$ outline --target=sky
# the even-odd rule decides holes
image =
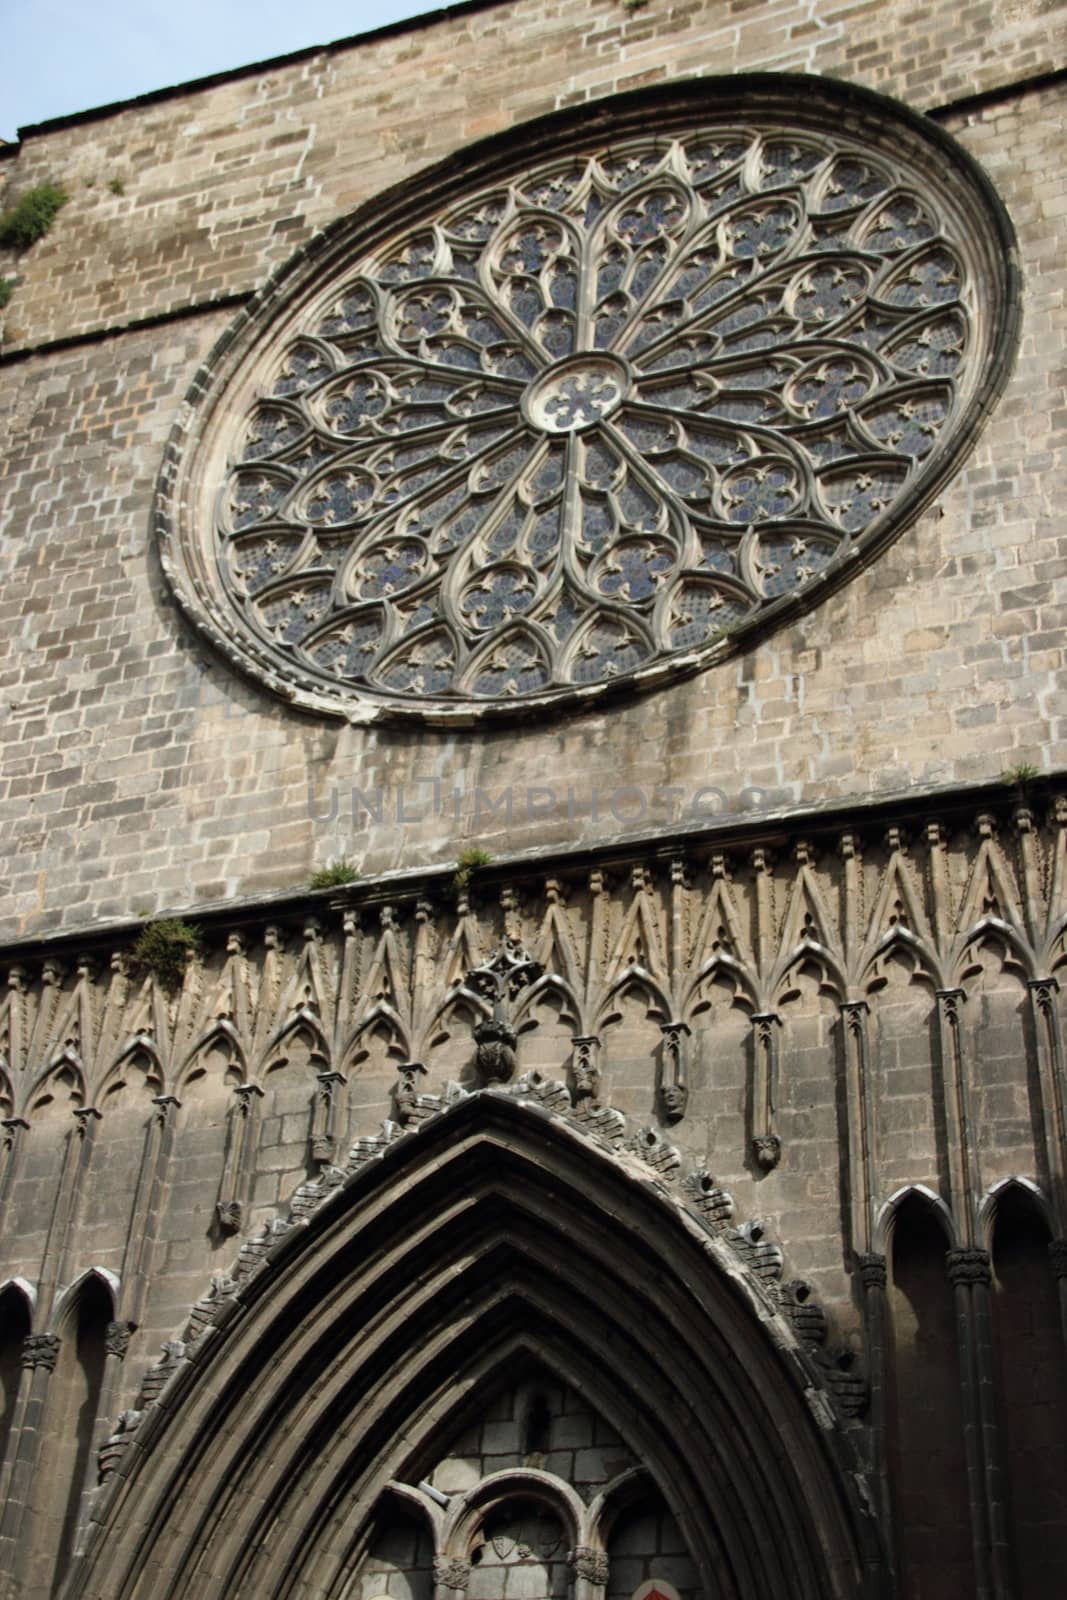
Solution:
[[[243,0],[0,0],[0,139],[13,140],[19,128],[311,46],[358,34],[435,8],[442,0]]]

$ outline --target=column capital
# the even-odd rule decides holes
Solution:
[[[954,1285],[991,1284],[991,1264],[989,1252],[983,1249],[972,1247],[964,1247],[950,1250],[946,1253],[946,1263],[949,1280]]]
[[[21,1363],[24,1368],[31,1369],[41,1367],[50,1373],[55,1369],[61,1345],[61,1341],[58,1335],[50,1333],[28,1334],[23,1340],[21,1356]]]

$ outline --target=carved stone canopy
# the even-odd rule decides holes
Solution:
[[[387,194],[330,231],[271,285],[215,350],[174,436],[159,491],[164,564],[184,608],[231,662],[294,703],[363,721],[385,714],[443,721],[591,700],[628,682],[646,687],[720,659],[772,621],[808,607],[917,515],[955,466],[1004,377],[1016,336],[1012,235],[1006,217],[970,158],[936,127],[857,87],[793,77],[677,84],[557,118],[485,144]]]

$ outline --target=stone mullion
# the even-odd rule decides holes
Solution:
[[[848,1122],[848,1153],[851,1244],[856,1255],[868,1255],[873,1247],[876,1201],[877,1167],[874,1145],[875,1129],[868,1029],[869,1006],[865,1000],[842,1002],[840,1006],[844,1041],[846,1102]]]
[[[142,1321],[148,1284],[151,1280],[155,1242],[162,1210],[167,1171],[173,1147],[174,1113],[180,1103],[173,1095],[153,1097],[154,1110],[146,1128],[138,1177],[128,1227],[120,1281],[120,1306],[116,1307],[116,1315],[135,1327]]]
[[[974,1214],[979,1182],[963,1042],[960,1009],[966,997],[963,989],[956,988],[936,991],[943,1104],[947,1135],[949,1176],[953,1213],[961,1242],[970,1247],[974,1242]]]
[[[971,1517],[972,1547],[978,1600],[1010,1600],[1014,1592],[1013,1567],[1007,1512],[1007,1489],[1002,1442],[996,1408],[996,1372],[992,1338],[990,1257],[987,1251],[972,1246],[950,1250],[946,1258],[948,1276],[953,1291],[960,1368],[965,1454]]]
[[[0,1124],[3,1132],[0,1138],[0,1218],[10,1215],[8,1208],[20,1165],[26,1134],[29,1130],[29,1123],[22,1117],[4,1118]]]
[[[776,1124],[777,1097],[779,1073],[779,1040],[780,1018],[775,1012],[754,1013],[751,1019],[753,1028],[752,1155],[758,1167],[764,1171],[771,1171],[778,1163],[781,1152],[781,1143]]]
[[[93,1107],[75,1108],[76,1127],[68,1133],[38,1280],[37,1327],[46,1327],[51,1318],[57,1286],[62,1281],[68,1260],[71,1236],[76,1227],[84,1176],[90,1164],[96,1127],[101,1114]]]
[[[1059,984],[1056,977],[1029,979],[1028,985],[1037,1049],[1037,1063],[1041,1094],[1050,1192],[1057,1233],[1067,1233],[1067,1116],[1065,1112],[1063,1046],[1057,999]]]
[[[887,1263],[885,1255],[867,1250],[858,1256],[859,1277],[862,1290],[862,1308],[869,1389],[868,1423],[875,1496],[889,1564],[889,1593],[896,1593],[896,1576],[899,1570],[888,1452],[888,1394],[889,1334],[887,1292]]]
[[[245,1082],[236,1085],[228,1119],[226,1144],[216,1203],[216,1218],[221,1232],[228,1233],[238,1232],[244,1219],[254,1155],[258,1142],[260,1102],[265,1092],[257,1083]]]
[[[106,1354],[96,1424],[96,1435],[81,1499],[79,1527],[89,1512],[91,1493],[96,1484],[98,1451],[107,1441],[111,1420],[119,1411],[118,1401],[122,1385],[123,1364],[132,1332],[143,1323],[148,1286],[152,1279],[160,1221],[164,1206],[168,1171],[173,1151],[175,1114],[181,1103],[171,1094],[153,1097],[154,1109],[146,1127],[136,1186],[127,1228],[115,1321],[109,1322],[105,1337]]]
[[[0,1569],[14,1574],[15,1593],[28,1552],[19,1537],[32,1492],[39,1456],[48,1376],[55,1367],[60,1342],[57,1336],[47,1331],[54,1307],[56,1288],[65,1266],[82,1177],[89,1162],[98,1112],[93,1108],[75,1109],[76,1126],[66,1136],[60,1172],[38,1275],[38,1291],[34,1316],[34,1328],[24,1345],[23,1370],[9,1442],[10,1471],[4,1488],[6,1497],[0,1531]]]
[[[1067,1239],[1057,1239],[1050,1242],[1048,1249],[1051,1267],[1056,1280],[1060,1314],[1061,1329],[1065,1343],[1067,1345]]]

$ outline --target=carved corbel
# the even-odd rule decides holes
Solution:
[[[258,1133],[259,1102],[265,1093],[257,1083],[243,1082],[234,1086],[234,1098],[230,1111],[223,1167],[215,1209],[218,1226],[223,1233],[238,1233],[243,1223],[250,1169]]]
[[[575,1101],[588,1098],[594,1100],[599,1098],[601,1075],[599,1060],[601,1041],[598,1035],[572,1036],[573,1051],[571,1065]]]
[[[689,1096],[686,1041],[692,1032],[685,1021],[670,1021],[660,1025],[663,1038],[661,1092],[665,1120],[672,1123],[680,1121],[686,1114]]]
[[[398,1076],[393,1092],[396,1121],[406,1127],[421,1120],[420,1114],[426,1114],[430,1108],[422,1106],[423,1098],[419,1083],[427,1077],[427,1070],[423,1063],[416,1061],[408,1061],[397,1065]]]
[[[323,1166],[333,1161],[337,1145],[337,1127],[342,1099],[340,1091],[347,1083],[346,1076],[332,1069],[316,1073],[317,1086],[312,1108],[311,1152],[313,1160]]]
[[[776,1129],[776,1109],[779,1066],[779,1042],[780,1018],[775,1012],[752,1014],[754,1063],[752,1155],[759,1169],[767,1173],[777,1166],[781,1153],[781,1141]]]

